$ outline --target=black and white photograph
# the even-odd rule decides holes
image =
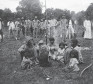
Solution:
[[[0,0],[0,84],[93,84],[93,0]]]

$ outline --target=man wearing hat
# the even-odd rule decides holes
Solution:
[[[2,43],[3,40],[3,35],[2,26],[2,22],[0,17],[0,31],[1,39],[0,37]]]
[[[49,54],[49,50],[47,46],[45,45],[43,40],[40,40],[38,44],[37,53],[37,58],[39,62],[39,65],[43,67],[51,66],[50,65],[48,58]]]

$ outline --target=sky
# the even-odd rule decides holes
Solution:
[[[46,0],[46,3],[47,8],[59,8],[64,10],[65,9],[72,11],[75,11],[76,13],[83,10],[85,11],[90,4],[91,3],[93,3],[93,0]],[[19,1],[21,0],[0,0],[0,9],[10,8],[14,13],[16,11],[16,7],[19,5]],[[40,1],[44,6],[45,3],[44,2],[45,0],[40,0]]]

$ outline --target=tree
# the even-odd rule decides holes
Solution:
[[[85,11],[80,11],[82,12],[78,12],[75,16],[76,16],[76,20],[77,20],[79,25],[83,25],[83,22],[85,18]]]
[[[0,18],[2,18],[4,13],[4,12],[1,8],[0,10]]]
[[[31,18],[29,17],[33,18],[35,16],[39,16],[42,12],[42,8],[39,0],[22,0],[19,2],[19,6],[16,8],[17,12],[21,12],[22,16],[29,18],[27,17]]]
[[[86,18],[86,19],[93,20],[93,3],[91,3],[85,12]]]

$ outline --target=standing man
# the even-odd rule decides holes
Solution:
[[[39,26],[39,19],[38,21],[37,16],[35,16],[35,19],[33,21],[33,26],[32,24],[33,28],[33,35],[36,39],[37,37],[38,32],[39,28],[38,30]]]
[[[19,40],[20,38],[21,26],[20,18],[19,17],[15,23],[16,30],[17,32],[16,31],[17,36],[16,34],[16,40]]]
[[[62,42],[65,42],[66,40],[66,34],[67,30],[68,22],[65,16],[66,15],[63,15],[61,20],[59,22],[60,28],[59,32],[60,30],[60,37],[62,38]]]
[[[2,22],[0,17],[0,31],[1,39],[1,43],[3,40],[3,35],[2,26]]]

